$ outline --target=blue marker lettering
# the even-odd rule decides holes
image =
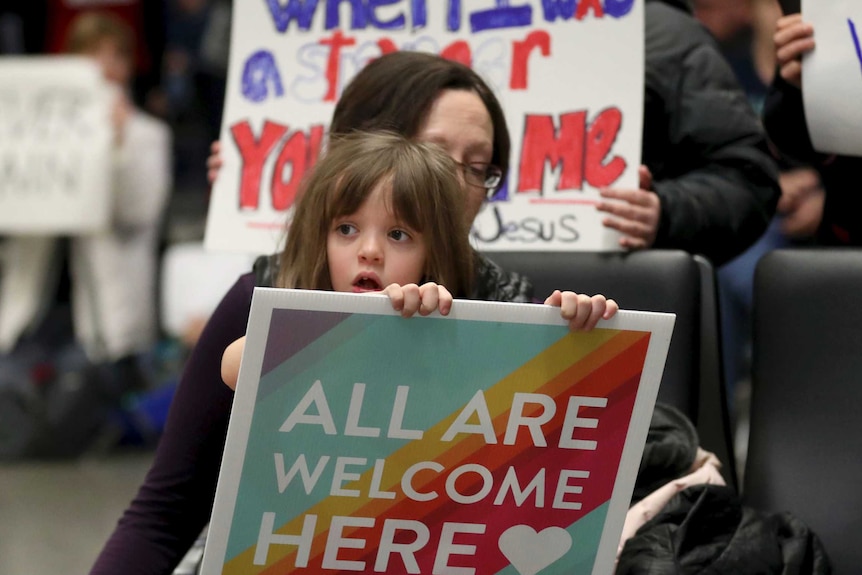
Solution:
[[[339,9],[342,2],[346,1],[350,3],[352,16],[350,30],[366,29],[366,14],[362,0],[327,0],[326,7],[325,29],[330,30],[336,28],[340,28],[340,20]]]
[[[604,13],[615,18],[620,18],[629,13],[632,9],[634,4],[634,0],[604,0]]]
[[[471,31],[474,33],[490,29],[512,28],[519,27],[527,27],[532,25],[532,7],[528,5],[524,6],[509,6],[509,0],[496,0],[497,7],[486,10],[473,12],[470,16]]]
[[[853,21],[848,18],[848,22],[850,29],[851,35],[854,42],[857,57],[862,67],[862,47],[860,47],[860,41],[856,31],[855,25]]]
[[[414,30],[416,29],[425,27],[427,22],[427,15],[426,0],[411,0],[412,22],[412,26]]]
[[[268,83],[272,81],[276,96],[283,96],[283,89],[280,76],[273,55],[268,51],[262,50],[254,53],[247,59],[243,70],[241,88],[243,96],[253,102],[261,102],[269,96]]]
[[[367,0],[367,19],[374,28],[387,30],[396,29],[404,29],[405,25],[405,15],[401,13],[391,20],[387,21],[382,21],[377,18],[375,11],[378,7],[382,6],[391,5],[399,2],[402,0]]]
[[[577,0],[542,0],[543,11],[545,21],[552,23],[558,18],[562,18],[564,20],[568,20],[572,18],[577,4]]]
[[[447,16],[447,25],[449,31],[459,31],[461,26],[461,0],[450,0]]]
[[[281,0],[266,0],[274,23],[278,32],[283,33],[287,30],[289,25],[292,20],[296,20],[300,30],[308,31],[311,27],[312,19],[317,6],[318,0],[288,0],[286,6],[281,4]]]

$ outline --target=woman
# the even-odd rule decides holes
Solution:
[[[209,520],[234,392],[221,381],[221,356],[230,343],[245,335],[254,285],[272,285],[276,272],[275,258],[262,258],[256,272],[242,276],[226,295],[205,328],[188,361],[150,472],[95,564],[91,574],[169,574]],[[485,198],[499,188],[508,169],[509,135],[499,103],[484,81],[468,67],[427,54],[399,52],[378,58],[359,73],[345,91],[334,113],[330,134],[342,135],[359,130],[389,130],[419,141],[432,142],[443,148],[460,167],[465,215],[471,223]],[[532,301],[532,285],[515,274],[505,274],[495,265],[477,255],[473,298],[494,301]],[[559,306],[560,292],[555,292],[546,303]],[[577,306],[588,308],[592,302],[585,295]],[[217,160],[209,168],[218,169]]]

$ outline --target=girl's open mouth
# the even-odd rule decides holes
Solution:
[[[378,277],[372,273],[362,273],[353,281],[353,290],[357,293],[366,292],[381,291],[383,287]]]

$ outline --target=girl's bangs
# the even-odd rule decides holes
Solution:
[[[350,215],[358,211],[376,187],[377,180],[366,173],[364,174],[360,171],[350,171],[344,170],[338,178],[333,178],[330,184],[325,213],[325,220],[330,222],[338,218]]]
[[[411,173],[404,169],[395,169],[389,179],[389,188],[387,196],[387,206],[397,218],[416,231],[424,234],[426,225],[423,217],[423,203],[426,210],[434,210],[435,206],[427,205],[433,196],[427,193],[427,188],[435,184],[430,174],[423,174],[427,178],[418,178],[419,174]],[[426,188],[426,193],[421,193],[420,188]]]
[[[365,166],[357,170],[346,170],[333,184],[327,203],[327,222],[355,213],[379,186],[383,187],[384,205],[397,219],[416,231],[423,232],[425,227],[420,204],[428,200],[427,194],[420,194],[420,186],[431,185],[428,181],[422,182],[404,170],[399,170],[397,166],[380,164]]]

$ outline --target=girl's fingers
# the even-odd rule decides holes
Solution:
[[[419,286],[412,284],[407,284],[402,286],[398,284],[391,284],[382,291],[389,296],[395,311],[399,311],[403,317],[411,317],[417,313],[425,317],[437,310],[443,315],[447,315],[451,309],[453,301],[453,297],[446,287],[430,282]]]
[[[604,312],[602,318],[606,320],[610,319],[616,315],[617,311],[619,311],[619,306],[616,301],[612,299],[608,299],[606,302],[606,307]]]
[[[400,285],[396,284],[391,284],[383,290],[383,293],[389,296],[394,311],[401,311],[404,306],[404,294]]]
[[[595,328],[600,319],[611,319],[619,309],[618,304],[613,300],[609,300],[599,293],[591,297],[584,294],[578,294],[571,292],[555,293],[545,301],[547,305],[555,295],[559,294],[561,313],[562,318],[568,321],[570,331],[589,331]]]
[[[555,290],[550,296],[548,296],[544,302],[544,304],[556,307],[561,307],[562,299],[562,294],[559,290]]]
[[[453,297],[449,290],[442,286],[438,286],[438,309],[441,315],[448,315],[451,310],[453,302]]]
[[[584,294],[575,294],[571,292],[565,292],[562,299],[561,314],[563,318],[569,320],[569,328],[573,331],[582,331],[587,324],[588,325],[593,306],[592,302],[592,298]]]
[[[421,302],[421,300],[418,286],[414,284],[408,284],[401,287],[403,294],[403,305],[401,312],[402,317],[413,317],[419,309]]]
[[[439,296],[439,292],[438,285],[430,281],[419,288],[420,299],[419,308],[418,310],[420,315],[424,316],[428,315],[438,308]]]

